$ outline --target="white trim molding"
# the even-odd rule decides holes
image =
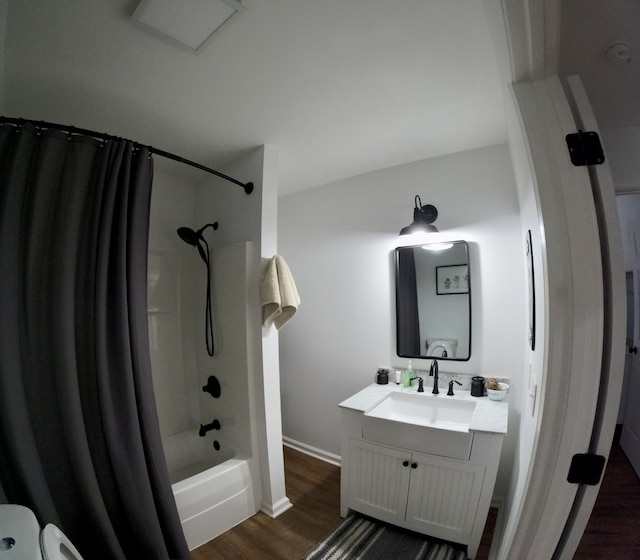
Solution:
[[[303,443],[283,435],[283,444],[288,447],[305,454],[333,465],[340,467],[341,465],[341,458],[340,456]]]

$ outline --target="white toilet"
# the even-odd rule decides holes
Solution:
[[[11,504],[0,504],[0,560],[82,560],[81,556],[75,547],[58,527],[52,524],[47,524],[42,530],[33,512],[24,506]]]
[[[427,340],[427,356],[432,357],[441,357],[445,355],[444,352],[446,352],[446,356],[450,358],[455,357],[457,349],[458,341],[457,339],[443,338],[433,339]]]

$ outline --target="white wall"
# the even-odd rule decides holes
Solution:
[[[640,127],[631,127],[627,127],[605,130],[601,132],[605,155],[611,170],[616,192],[640,192],[640,158],[638,158],[638,147],[640,143]]]
[[[498,146],[435,158],[372,173],[279,199],[279,251],[292,270],[302,301],[298,314],[280,332],[281,377],[284,436],[331,454],[339,454],[340,430],[338,403],[374,381],[377,366],[406,367],[407,361],[395,355],[393,249],[400,244],[399,229],[411,222],[415,195],[438,208],[439,239],[463,239],[469,241],[472,276],[472,353],[469,362],[441,362],[441,371],[511,377],[512,428],[505,441],[497,491],[503,493],[517,434],[518,407],[524,378],[522,359],[527,345],[524,253],[516,189],[507,146]],[[413,360],[414,369],[426,370],[431,361]]]

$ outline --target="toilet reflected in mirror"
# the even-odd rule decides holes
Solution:
[[[427,356],[443,358],[455,358],[458,344],[458,339],[447,339],[437,338],[435,339],[427,339],[425,344],[427,352]]]

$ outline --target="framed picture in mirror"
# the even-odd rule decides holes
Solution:
[[[465,263],[460,265],[440,266],[436,268],[436,291],[437,295],[466,294],[469,292],[469,280],[468,267]]]

